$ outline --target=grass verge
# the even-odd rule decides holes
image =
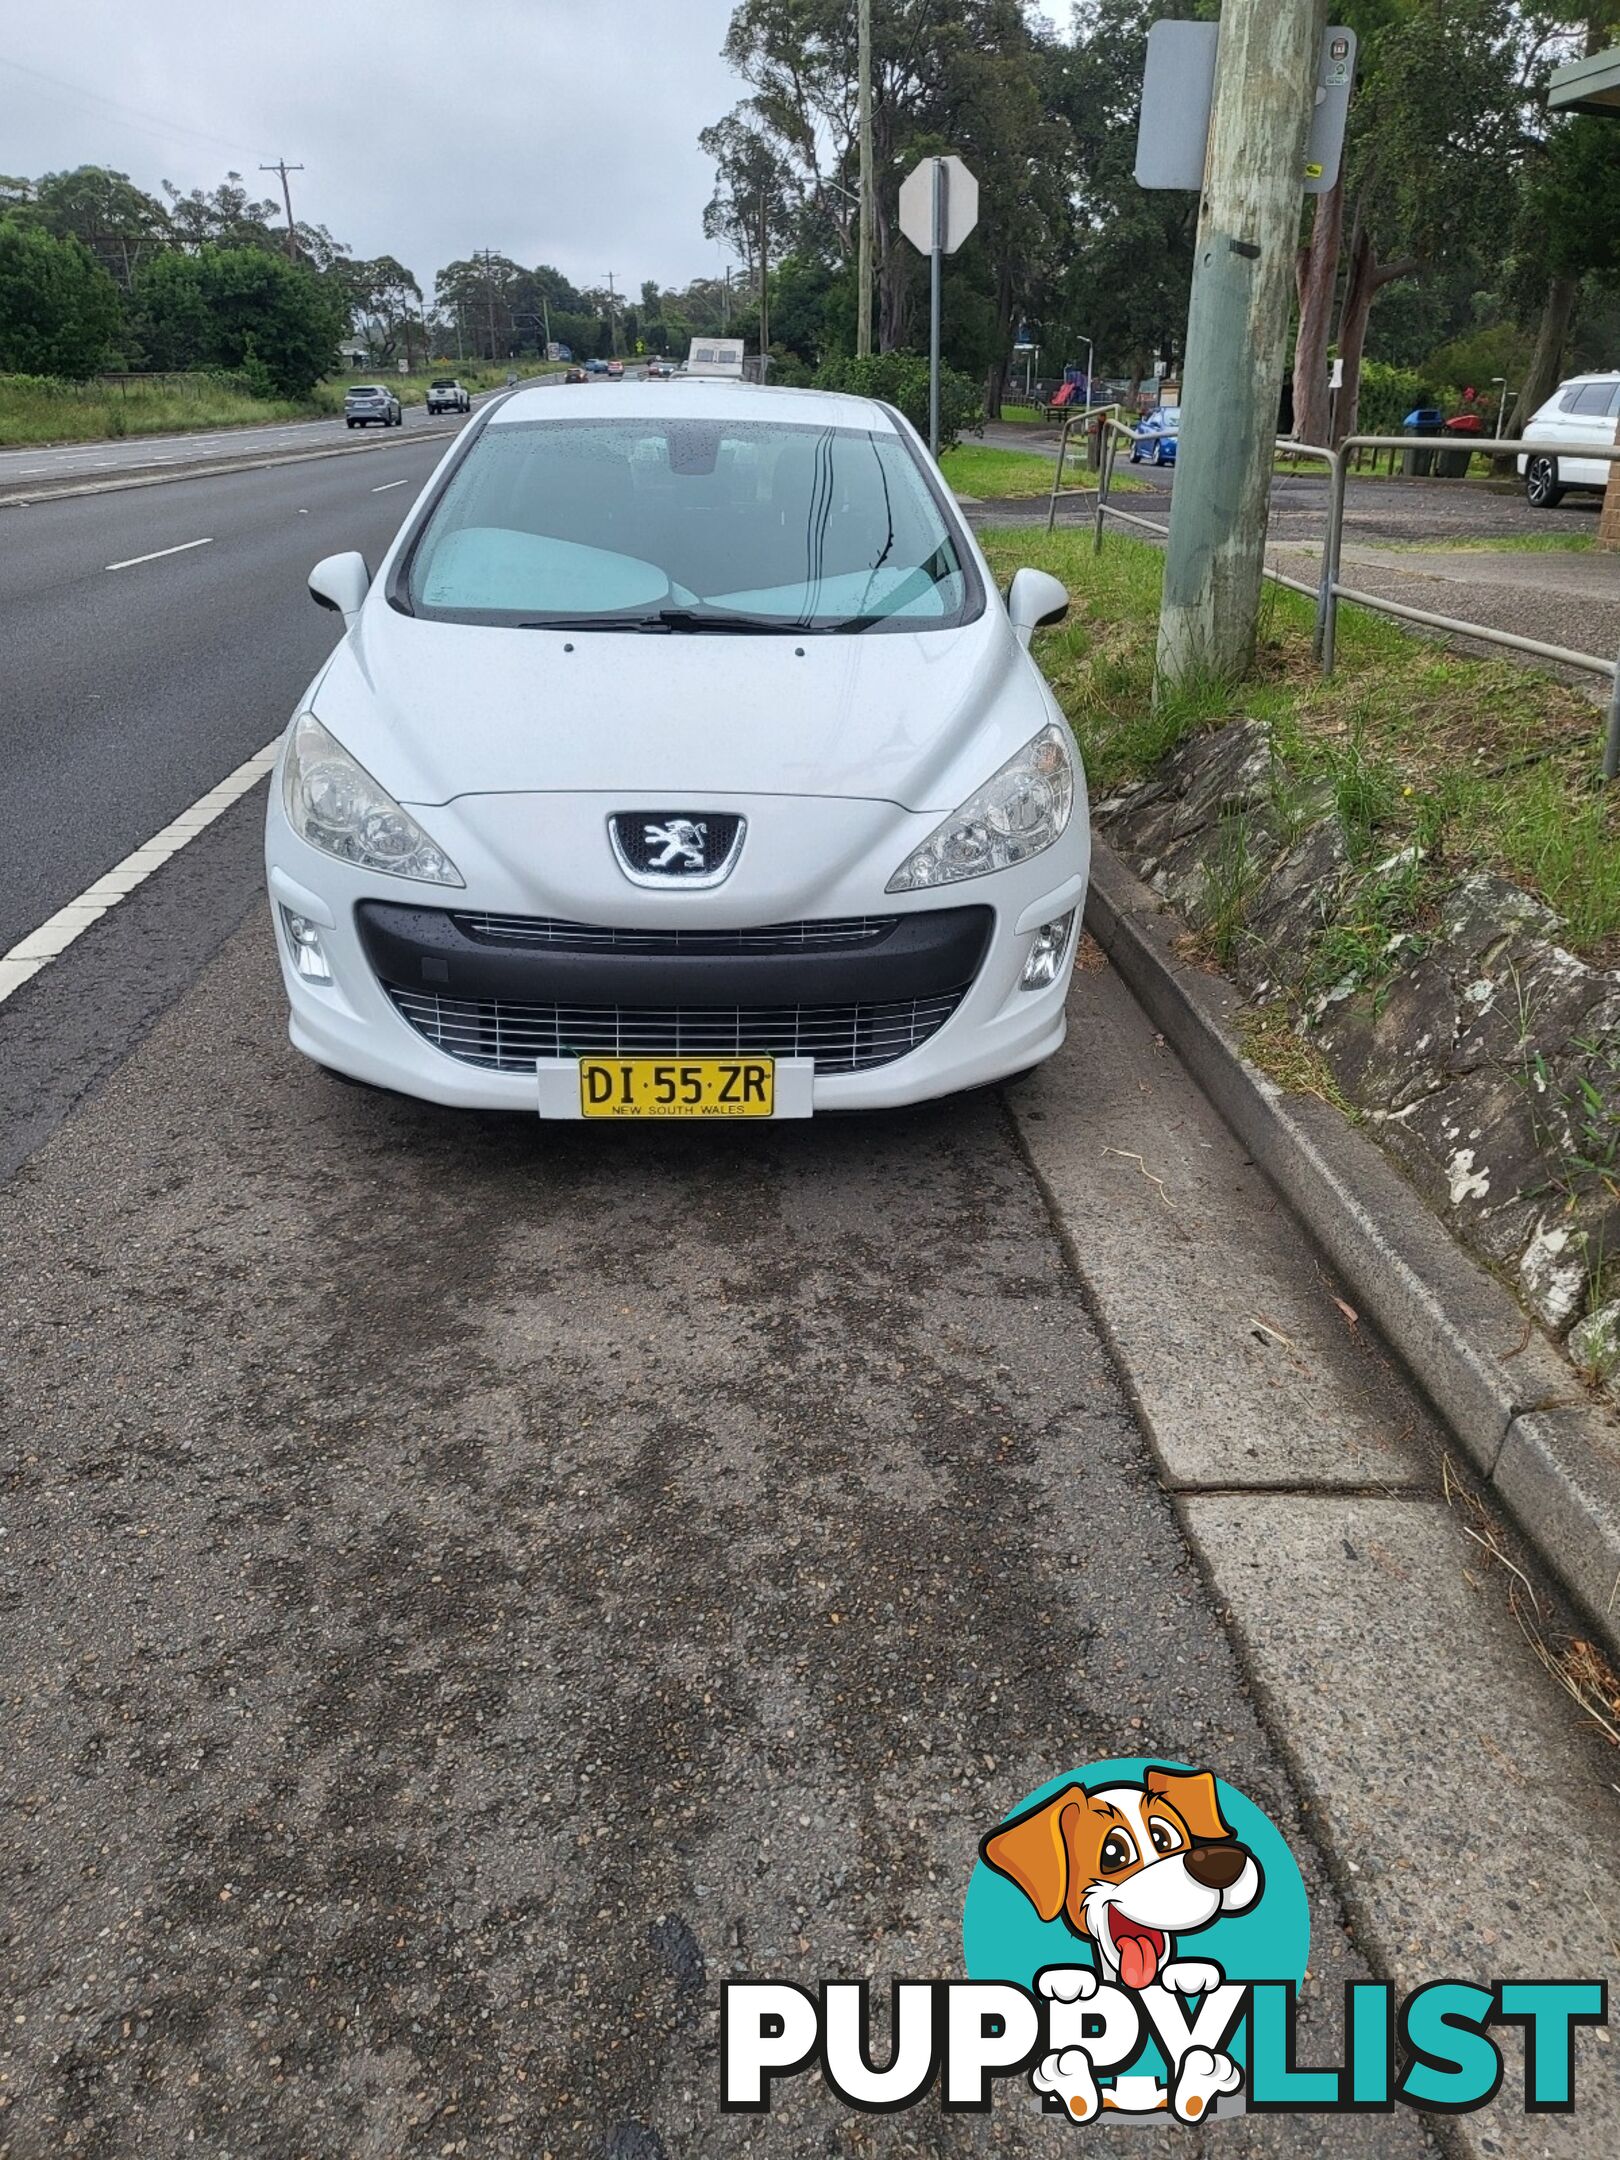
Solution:
[[[229,376],[196,374],[120,384],[100,381],[78,384],[31,376],[0,375],[0,448],[120,439],[303,419],[341,412],[344,393],[351,383],[387,382],[407,405],[423,403],[432,374],[403,378],[384,371],[330,379],[320,384],[308,401],[257,398]],[[434,374],[455,374],[473,390],[504,384],[507,370],[503,368],[433,370]],[[521,377],[558,372],[556,364],[517,364]]]
[[[1421,851],[1424,893],[1394,893],[1381,939],[1399,927],[1394,917],[1421,910],[1435,883],[1488,867],[1539,895],[1565,919],[1564,941],[1578,954],[1609,965],[1620,959],[1620,787],[1605,788],[1597,776],[1603,715],[1582,693],[1508,662],[1466,659],[1408,635],[1389,621],[1347,605],[1341,611],[1337,671],[1331,683],[1321,680],[1311,656],[1312,608],[1302,596],[1267,585],[1254,674],[1244,683],[1207,683],[1152,702],[1153,661],[1163,555],[1150,544],[1110,535],[1100,556],[1093,554],[1089,533],[1024,528],[980,535],[999,580],[1027,562],[1061,577],[1074,597],[1069,621],[1039,639],[1039,656],[1085,754],[1095,794],[1148,771],[1189,733],[1248,715],[1271,725],[1283,790],[1332,789],[1353,858],[1370,864],[1412,845]]]
[[[1056,462],[1054,457],[966,442],[942,453],[941,468],[953,491],[983,500],[1031,497],[1049,494]]]

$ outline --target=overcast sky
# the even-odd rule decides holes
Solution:
[[[10,9],[0,67],[0,169],[31,177],[88,162],[115,167],[156,195],[162,180],[210,188],[233,168],[266,194],[279,194],[278,178],[253,169],[281,155],[307,169],[292,176],[295,215],[326,226],[359,255],[397,254],[428,289],[438,267],[485,245],[525,263],[553,262],[577,285],[675,283],[718,271],[723,258],[700,228],[713,177],[695,137],[742,94],[719,55],[733,0],[367,0],[276,0],[269,6],[207,0],[60,0],[52,8]],[[1069,0],[1052,0],[1045,12],[1066,23]]]

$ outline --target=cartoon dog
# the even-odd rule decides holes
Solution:
[[[1217,1963],[1176,1956],[1176,1939],[1254,1905],[1264,1885],[1258,1862],[1236,1838],[1221,1814],[1213,1775],[1148,1768],[1140,1785],[1125,1784],[1090,1790],[1074,1784],[988,1835],[980,1847],[985,1862],[1019,1887],[1044,1922],[1061,1918],[1071,1934],[1090,1943],[1097,1973],[1073,1967],[1070,1987],[1055,1986],[1042,1974],[1042,1992],[1057,2000],[1094,1993],[1096,1984],[1119,1985],[1137,1994],[1155,1984],[1183,1996],[1206,1995],[1225,1979]],[[1228,2058],[1193,2048],[1178,2072],[1170,2104],[1188,2120],[1201,2113],[1215,2092],[1235,2090],[1242,2074]],[[1064,2085],[1077,2080],[1081,2089],[1067,2102],[1082,2120],[1099,2106],[1089,2064],[1069,2061],[1085,2051],[1071,2047],[1048,2059],[1036,2076],[1038,2090],[1061,2090],[1048,2076],[1062,2059]],[[1180,2090],[1198,2055],[1198,2084],[1212,2087],[1198,2097]]]

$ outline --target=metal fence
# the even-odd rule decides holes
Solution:
[[[1360,450],[1460,449],[1488,455],[1593,459],[1613,465],[1620,457],[1620,445],[1547,440],[1531,436],[1518,439],[1403,436],[1352,435],[1335,450],[1278,437],[1275,455],[1322,461],[1330,482],[1321,574],[1314,585],[1266,565],[1266,577],[1313,600],[1316,610],[1313,649],[1326,676],[1335,666],[1339,604],[1342,600],[1444,634],[1494,644],[1598,676],[1610,683],[1602,762],[1604,780],[1620,778],[1620,658],[1586,652],[1389,599],[1344,583],[1340,576],[1347,481],[1352,457]],[[1132,441],[1135,429],[1113,417],[1101,419],[1101,465],[1096,486],[1094,547],[1100,550],[1108,517],[1166,538],[1169,525],[1119,508],[1111,498],[1119,440]],[[1055,525],[1063,460],[1061,445],[1047,528]]]
[[[1076,412],[1064,414],[1049,506],[1047,530],[1054,530],[1060,499],[1093,492],[1097,482],[1085,482],[1078,487],[1065,489],[1063,485],[1064,472],[1071,445],[1072,432],[1077,425],[1089,430],[1092,424],[1105,425],[1118,414],[1118,404],[1110,403],[1085,408]]]

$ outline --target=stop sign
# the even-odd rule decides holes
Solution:
[[[905,180],[899,193],[899,211],[902,234],[921,252],[930,253],[933,247],[933,203],[934,171],[936,164],[944,167],[942,248],[945,253],[954,253],[977,226],[979,210],[979,188],[977,180],[959,158],[953,155],[938,159],[924,159]]]

